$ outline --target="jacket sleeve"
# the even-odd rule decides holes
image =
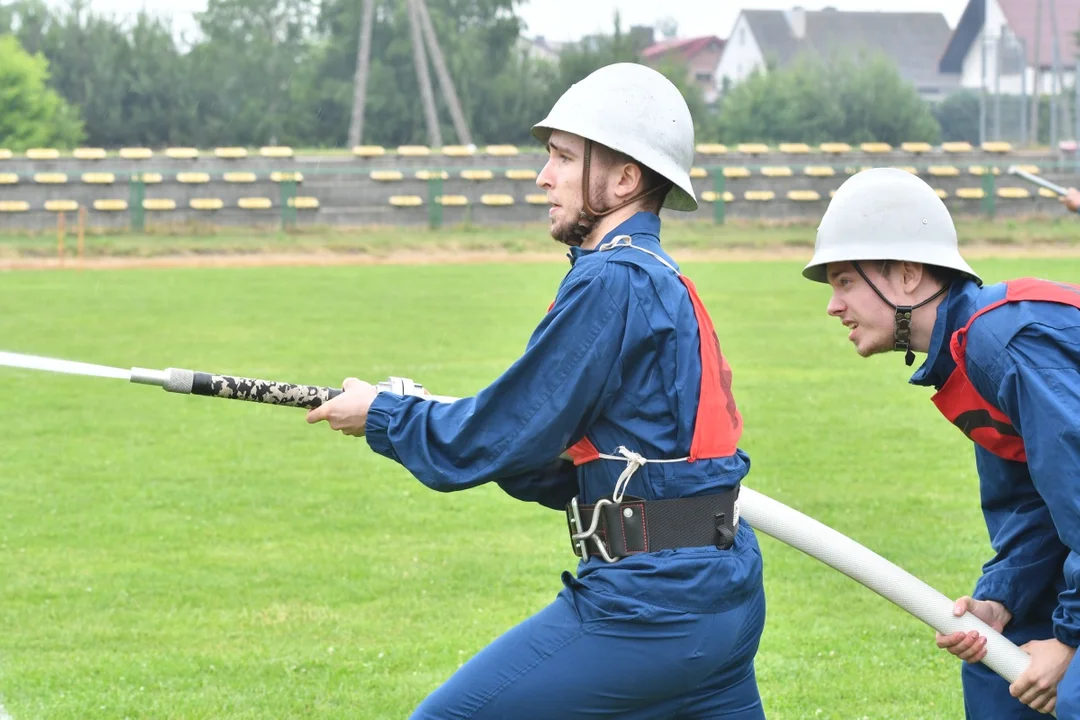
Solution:
[[[1036,356],[1023,346],[1015,348],[1011,342],[1004,359],[1003,373],[998,396],[999,406],[1023,436],[1032,480],[1049,509],[1056,533],[1070,551],[1065,561],[1065,590],[1058,595],[1059,604],[1054,613],[1054,634],[1060,641],[1073,647],[1080,646],[1080,562],[1076,552],[1080,547],[1080,423],[1080,372],[1077,365],[1063,367],[1058,363],[1030,359]],[[1060,354],[1060,348],[1044,348],[1044,356],[1052,357]]]
[[[553,305],[531,337],[524,354],[489,386],[473,396],[449,404],[380,392],[370,408],[365,433],[371,449],[400,463],[429,488],[446,492],[460,490],[504,478],[512,495],[540,499],[535,488],[525,492],[522,487],[530,473],[557,488],[559,498],[567,491],[566,474],[551,476],[540,472],[579,439],[599,411],[611,378],[618,376],[625,329],[626,270],[605,262],[597,273],[578,278],[568,275]]]
[[[497,481],[498,486],[507,494],[519,500],[527,502],[535,502],[545,507],[557,510],[564,510],[566,506],[579,491],[576,466],[571,461],[560,458],[537,470],[503,478]]]

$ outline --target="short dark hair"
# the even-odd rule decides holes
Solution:
[[[609,161],[615,164],[631,163],[638,166],[642,173],[641,188],[642,192],[649,192],[646,196],[642,198],[642,210],[659,214],[668,193],[672,187],[672,183],[655,171],[641,163],[625,153],[600,145],[608,156]]]

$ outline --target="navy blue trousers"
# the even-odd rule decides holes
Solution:
[[[966,720],[1045,720],[1051,716],[1040,713],[1025,705],[1009,694],[1010,683],[981,663],[974,664],[963,662],[961,672]],[[1041,640],[1053,637],[1051,617],[1047,616],[1044,620],[1027,620],[1023,623],[1009,622],[1002,634],[1017,646],[1033,640]],[[1062,719],[1059,711],[1057,718]]]
[[[724,612],[707,614],[680,612],[572,586],[570,574],[564,573],[564,587],[552,604],[502,635],[472,658],[418,707],[412,717],[417,720],[455,720],[611,718],[630,720],[723,718],[727,720],[761,720],[765,718],[754,672],[754,662],[765,620],[765,601],[763,589]]]

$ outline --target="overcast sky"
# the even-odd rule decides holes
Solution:
[[[813,11],[830,5],[840,10],[885,11],[937,11],[943,13],[950,26],[955,26],[969,0],[827,0],[820,2],[809,0],[791,0],[785,3],[774,0],[622,0],[527,0],[520,8],[520,14],[527,24],[526,34],[532,36],[541,35],[553,41],[573,40],[595,32],[610,32],[615,10],[620,12],[624,28],[633,24],[651,25],[661,18],[670,17],[676,21],[680,36],[715,34],[727,38],[740,9],[787,9],[797,4]],[[145,8],[156,14],[170,15],[175,19],[174,28],[183,29],[191,27],[191,13],[205,8],[206,0],[89,0],[92,9],[109,14],[127,14]]]

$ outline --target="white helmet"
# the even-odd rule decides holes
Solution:
[[[542,143],[547,143],[553,131],[558,130],[577,135],[625,154],[673,183],[663,205],[674,210],[694,211],[698,205],[689,175],[695,152],[694,125],[687,103],[678,88],[662,74],[646,66],[633,63],[615,63],[599,69],[573,85],[559,98],[545,119],[533,127],[532,134]]]
[[[981,285],[982,281],[959,254],[956,230],[948,209],[929,185],[905,170],[890,168],[873,168],[855,174],[842,184],[829,204],[818,228],[813,257],[803,271],[803,277],[819,282],[827,282],[826,265],[833,262],[883,260],[915,262],[953,269],[969,276]]]

